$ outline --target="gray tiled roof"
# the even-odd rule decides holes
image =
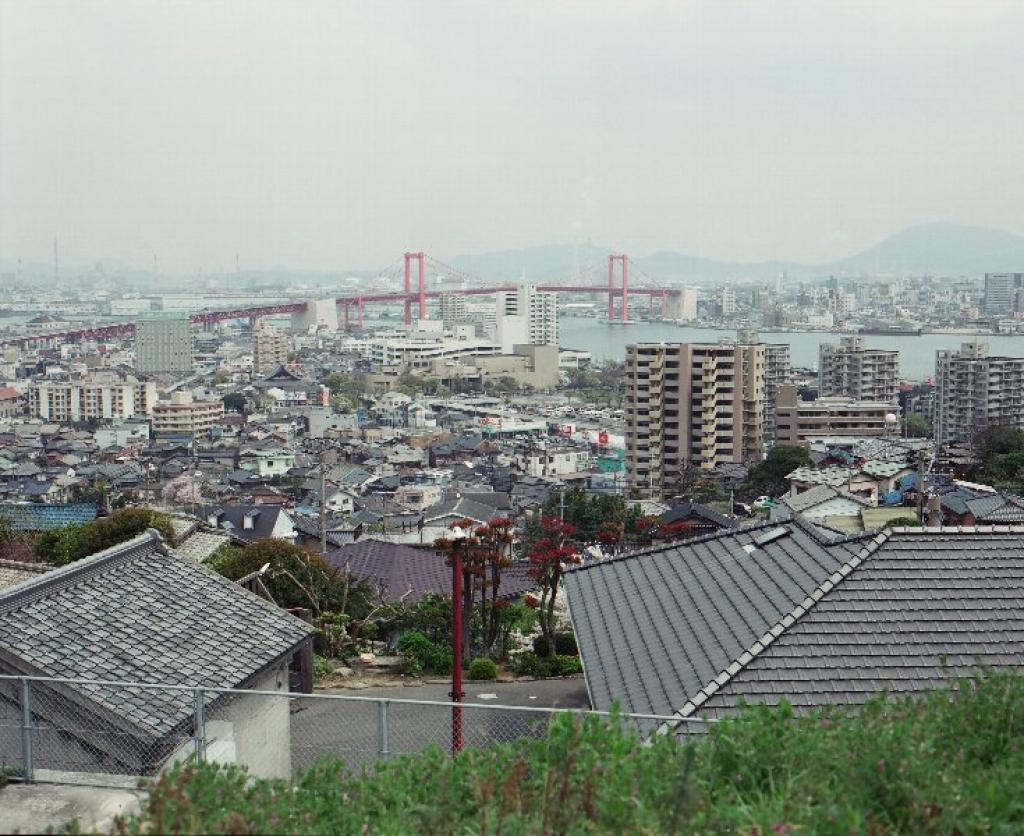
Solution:
[[[974,517],[977,523],[1015,523],[1024,522],[1024,502],[1018,497],[993,494],[966,500],[965,504],[967,509]]]
[[[918,692],[983,663],[999,667],[1024,665],[1024,529],[900,529],[852,538],[828,537],[800,522],[764,524],[690,543],[571,571],[566,576],[566,591],[594,708],[608,708],[615,699],[628,711],[716,717],[733,712],[740,701],[776,703],[784,697],[799,709],[830,703],[858,703],[884,689],[900,692]],[[765,544],[748,555],[750,544]]]
[[[0,670],[57,677],[225,687],[243,687],[251,678],[292,653],[313,631],[306,624],[201,565],[170,552],[154,530],[125,543],[0,592]],[[75,685],[72,690],[131,725],[137,733],[156,738],[170,731],[192,713],[192,694],[182,691],[138,690],[130,692],[117,686]]]
[[[636,713],[673,714],[697,690],[724,670],[785,613],[806,597],[823,579],[838,569],[849,553],[839,547],[828,548],[799,525],[766,523],[729,531],[581,567],[565,574],[564,586],[594,708],[607,711],[617,701],[625,709]]]
[[[776,703],[784,697],[798,709],[833,703],[859,704],[883,689],[896,693],[916,692],[940,685],[950,677],[966,675],[979,666],[1019,667],[1024,664],[1024,545],[1021,532],[984,532],[956,534],[902,530],[878,545],[846,578],[707,700],[698,713],[713,717],[734,712],[738,701]]]
[[[838,496],[839,492],[833,488],[826,485],[817,485],[796,495],[788,495],[781,501],[795,512],[804,511]]]

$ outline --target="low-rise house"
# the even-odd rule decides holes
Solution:
[[[202,508],[199,515],[209,528],[228,534],[235,540],[244,543],[249,543],[268,538],[282,539],[291,541],[295,539],[296,533],[293,518],[284,508],[272,506],[242,505],[227,504]]]
[[[222,688],[288,692],[290,666],[297,653],[310,669],[313,628],[206,568],[173,552],[153,530],[115,547],[0,591],[0,673],[95,682],[32,682],[32,701],[35,724],[35,771],[153,776],[174,761],[192,757],[197,693],[191,689],[135,689],[110,682],[132,682],[203,687],[206,757],[214,762],[238,763],[259,777],[287,777],[290,773],[290,708],[287,699],[219,693]],[[19,704],[21,683],[8,681],[0,685],[0,700],[10,706]],[[13,762],[20,752],[21,740],[4,734],[0,746],[18,748],[0,753],[0,761]]]

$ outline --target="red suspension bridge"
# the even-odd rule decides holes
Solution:
[[[432,258],[422,252],[406,252],[402,264],[402,292],[360,293],[338,297],[335,301],[340,310],[340,325],[348,329],[353,307],[358,328],[363,328],[363,310],[365,305],[394,303],[403,305],[405,324],[411,324],[415,305],[418,319],[426,319],[426,300],[450,296],[478,296],[517,291],[518,284],[482,285],[440,290],[427,290],[427,263],[441,274],[479,283],[480,278]],[[608,257],[607,284],[538,284],[538,290],[557,293],[607,295],[607,322],[629,322],[629,304],[632,296],[647,296],[651,314],[657,299],[662,315],[666,312],[669,299],[680,296],[680,289],[659,286],[649,277],[638,271],[641,280],[630,287],[630,262],[627,254],[613,254]],[[51,333],[21,335],[0,339],[0,346],[30,347],[88,340],[104,340],[133,336],[135,329],[134,322],[119,322]],[[261,318],[304,313],[307,307],[306,301],[192,313],[189,318],[193,324],[204,325],[239,319],[257,320]],[[416,283],[413,287],[413,268],[415,264]],[[396,278],[385,272],[380,278]]]

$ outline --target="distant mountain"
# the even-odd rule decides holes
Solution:
[[[750,263],[714,260],[672,251],[660,251],[650,255],[631,258],[633,267],[657,280],[691,282],[771,278],[783,271],[793,278],[809,278],[834,274],[895,274],[980,275],[986,272],[1024,271],[1024,237],[1003,231],[942,222],[912,226],[861,252],[833,262],[818,264],[778,261]],[[547,245],[522,249],[460,256],[452,260],[452,264],[467,273],[496,280],[517,281],[524,275],[530,281],[543,282],[565,280],[575,275],[599,284],[606,275],[608,248],[590,245]]]
[[[966,226],[943,222],[913,226],[860,253],[827,265],[831,272],[897,273],[959,275],[977,275],[987,272],[1024,271],[1024,237],[1000,230],[971,226]]]

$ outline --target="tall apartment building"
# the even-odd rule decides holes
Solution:
[[[737,308],[735,291],[730,288],[722,288],[720,301],[722,316],[730,316],[736,313]]]
[[[466,321],[468,314],[466,296],[462,294],[446,294],[440,297],[440,312],[443,328],[449,330]]]
[[[711,470],[723,462],[749,462],[761,459],[763,452],[764,377],[765,350],[763,345],[713,344],[651,344],[628,345],[626,359],[626,448],[627,484],[632,490],[658,495],[689,467]]]
[[[224,417],[224,402],[219,399],[195,399],[190,391],[178,391],[173,393],[168,401],[159,401],[153,405],[151,421],[154,435],[167,434],[202,436],[209,435],[210,430]]]
[[[1006,316],[1024,309],[1024,273],[986,273],[984,279],[984,289],[982,301],[982,311],[987,314],[1001,316]]]
[[[819,351],[819,397],[847,397],[856,400],[894,403],[897,399],[899,376],[899,352],[894,350],[872,349],[865,347],[863,338],[858,336],[843,336],[838,345],[830,343],[821,344]]]
[[[135,327],[136,369],[143,373],[188,374],[193,370],[193,341],[190,321],[187,316],[149,318],[138,320]]]
[[[938,444],[970,444],[976,433],[988,426],[1004,425],[1024,428],[1024,358],[998,357],[989,356],[987,342],[968,342],[962,344],[960,350],[941,350],[937,352],[935,378],[935,438]]]
[[[785,385],[780,387],[776,397],[775,412],[776,426],[775,443],[780,444],[805,444],[816,437],[829,436],[880,436],[899,431],[896,416],[897,406],[892,403],[855,400],[843,397],[827,397],[805,402],[799,398],[795,386]]]
[[[538,291],[537,286],[528,284],[519,286],[515,292],[502,292],[497,294],[496,307],[495,340],[501,347],[503,354],[511,354],[515,344],[558,345],[558,319],[555,293]]]
[[[765,390],[764,411],[764,436],[766,440],[774,440],[775,422],[775,404],[777,393],[781,387],[790,383],[792,378],[791,347],[786,343],[760,343],[760,337],[756,330],[743,329],[738,331],[738,343],[746,345],[762,344],[764,349]]]
[[[130,375],[122,376],[112,372],[97,372],[85,378],[72,380],[45,380],[31,384],[28,391],[29,408],[31,416],[58,422],[80,422],[94,420],[98,421],[129,418],[150,413],[158,397],[156,384],[151,381],[141,381]]]
[[[290,344],[287,335],[272,326],[261,323],[255,326],[252,333],[252,342],[254,362],[254,373],[264,375],[287,363],[290,355]]]

